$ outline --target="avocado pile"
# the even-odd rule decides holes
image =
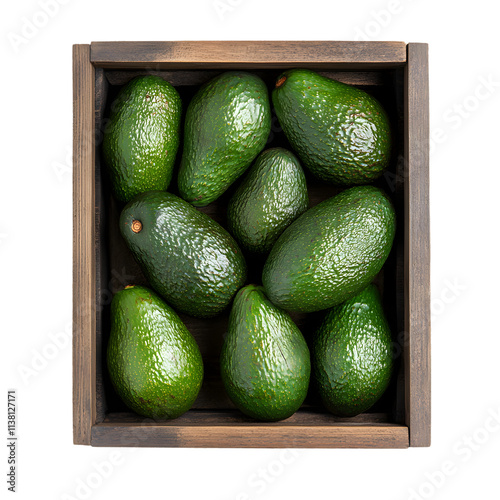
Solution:
[[[113,196],[122,206],[119,224],[122,237],[147,278],[150,288],[131,284],[114,295],[111,307],[111,329],[107,351],[107,366],[114,388],[126,405],[138,414],[155,419],[171,419],[180,416],[192,406],[202,385],[204,370],[200,348],[177,313],[206,319],[229,311],[229,321],[220,356],[220,375],[229,399],[247,416],[261,421],[275,421],[291,417],[302,405],[311,385],[327,410],[335,415],[349,418],[369,409],[387,389],[394,368],[391,352],[391,333],[374,280],[389,256],[395,235],[396,219],[391,199],[371,183],[381,175],[390,162],[391,134],[389,119],[381,104],[366,92],[305,69],[292,69],[280,74],[272,91],[272,104],[289,146],[265,149],[271,132],[271,104],[266,83],[254,74],[241,71],[223,72],[197,89],[183,116],[183,103],[175,87],[158,76],[137,76],[121,89],[111,109],[103,140],[103,154]],[[311,178],[346,189],[310,208],[307,182]],[[308,343],[289,313],[318,313],[323,317]],[[224,226],[198,209],[216,201],[227,212]],[[260,283],[249,283],[247,263],[261,265]]]

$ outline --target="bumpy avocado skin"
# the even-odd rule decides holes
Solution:
[[[244,284],[246,277],[246,265],[242,252],[230,234],[216,222],[180,198],[170,193],[157,191],[142,194],[133,199],[123,210],[120,217],[120,228],[122,235],[152,287],[170,304],[176,309],[190,315],[200,317],[209,317],[214,316],[226,308],[236,292]],[[142,228],[138,233],[133,231],[133,221],[140,221]]]
[[[108,370],[115,390],[128,407],[143,416],[155,419],[173,419],[187,411],[193,404],[201,387],[203,376],[203,362],[197,343],[172,308],[151,290],[141,286],[131,286],[117,293],[113,298],[111,306],[111,331],[107,353]]]
[[[232,401],[243,413],[258,420],[275,421],[290,417],[302,405],[307,393],[311,370],[309,349],[300,331],[287,313],[274,306],[266,297],[261,286],[249,285],[239,291],[234,300],[229,320],[228,332],[221,351],[221,375],[227,393]]]
[[[205,206],[218,198],[248,167],[265,146],[271,128],[271,114],[268,93],[265,83],[258,77],[246,72],[232,71],[223,73],[203,85],[192,99],[186,111],[183,153],[178,178],[178,186],[181,197],[196,206]]]
[[[323,403],[328,410],[337,416],[352,417],[369,409],[384,393],[390,381],[393,365],[391,333],[383,309],[378,291],[374,285],[370,285],[351,299],[329,310],[313,339],[312,353],[313,379]]]
[[[181,99],[174,87],[160,77],[154,76],[142,76],[135,78],[123,87],[113,105],[109,121],[104,131],[103,144],[103,154],[108,171],[114,196],[121,202],[128,202],[138,193],[154,190],[166,190],[170,183],[180,138],[181,110]]]
[[[257,254],[264,254],[269,252],[271,248],[285,228],[289,225],[299,216],[307,210],[309,202],[305,175],[296,157],[290,152],[282,148],[273,148],[265,151],[260,154],[229,202],[228,207],[228,227],[230,231],[245,250]]]
[[[272,101],[279,121],[289,141],[305,166],[318,178],[339,185],[356,185],[369,183],[380,176],[389,163],[391,148],[391,133],[389,119],[381,104],[373,97],[364,91],[320,75],[314,71],[303,69],[295,69],[284,72],[277,80],[277,86],[272,93]]]
[[[380,189],[372,186],[361,186],[348,189],[308,210],[286,229],[273,247],[264,266],[262,278],[266,294],[274,304],[286,310],[300,312],[313,312],[332,307],[350,298],[367,286],[381,269],[390,252],[395,235],[396,221],[394,209],[390,201]]]

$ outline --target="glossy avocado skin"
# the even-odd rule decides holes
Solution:
[[[128,202],[137,194],[152,190],[166,190],[170,183],[179,142],[181,117],[181,100],[176,90],[167,81],[155,76],[142,76],[134,79],[124,86],[113,104],[109,122],[104,132],[103,143],[103,152],[114,195],[120,202]]]
[[[275,421],[287,418],[297,411],[306,397],[310,376],[310,354],[306,343],[300,331],[287,313],[274,306],[266,297],[261,286],[249,285],[239,291],[234,300],[229,320],[228,332],[221,351],[221,375],[227,393],[232,401],[243,413],[258,420]]]
[[[348,189],[308,210],[285,230],[271,250],[263,269],[263,283],[267,295],[274,304],[286,310],[301,312],[313,312],[332,307],[350,298],[367,286],[381,269],[390,252],[394,237],[396,224],[394,209],[390,201],[380,189],[372,186],[361,186]]]
[[[339,185],[356,185],[369,183],[380,176],[389,163],[391,148],[391,136],[389,119],[385,111],[376,99],[362,90],[322,76],[311,70],[295,69],[284,72],[277,80],[277,86],[272,93],[272,101],[279,121],[289,141],[305,166],[318,178]]]
[[[246,264],[241,251],[235,241],[226,230],[208,216],[196,210],[193,206],[171,193],[156,191],[142,194],[133,199],[123,210],[120,217],[120,229],[123,237],[134,255],[150,284],[170,304],[176,309],[190,315],[200,317],[210,317],[219,313],[227,306],[238,289],[243,285],[246,278]],[[139,232],[133,232],[133,220],[140,221],[142,228]]]
[[[296,157],[290,152],[282,148],[273,148],[265,151],[260,154],[229,202],[228,207],[228,228],[243,248],[253,253],[259,254],[268,253],[284,229],[308,208],[309,201],[305,176],[301,166]]]
[[[141,286],[131,286],[117,293],[113,298],[111,306],[111,331],[107,353],[108,370],[115,390],[128,407],[143,416],[156,419],[170,419],[178,417],[189,409],[195,401],[201,386],[203,377],[203,364],[201,355],[195,340],[172,308],[151,290]]]
[[[267,88],[261,78],[249,73],[232,71],[223,73],[203,85],[193,98],[188,107],[185,120],[183,153],[178,178],[178,186],[181,197],[196,206],[205,206],[218,198],[248,167],[265,146],[271,128],[271,114]]]
[[[374,285],[370,285],[354,297],[328,311],[321,325],[313,338],[312,354],[313,377],[323,403],[328,410],[337,416],[350,417],[363,412],[371,407],[384,393],[390,381],[393,365],[391,333],[382,306],[378,291]]]

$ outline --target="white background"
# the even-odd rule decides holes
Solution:
[[[348,2],[243,0],[153,1],[56,0],[49,17],[42,15],[41,0],[2,2],[1,153],[0,211],[2,402],[9,387],[18,388],[19,430],[18,499],[119,498],[204,498],[221,500],[294,498],[412,499],[425,498],[499,498],[498,479],[500,428],[499,366],[500,336],[498,322],[500,269],[498,265],[499,121],[500,84],[498,18],[491,1],[380,0]],[[207,39],[389,40],[430,43],[431,132],[435,137],[431,158],[432,273],[432,394],[433,416],[431,448],[403,450],[298,450],[297,455],[283,455],[279,450],[101,449],[72,445],[71,345],[70,336],[72,279],[72,199],[71,184],[72,96],[71,45],[103,40],[201,40]],[[2,498],[6,490],[7,450],[0,453]],[[25,25],[36,21],[40,26],[30,30]],[[23,369],[34,369],[29,377]]]

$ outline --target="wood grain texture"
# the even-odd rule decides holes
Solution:
[[[429,446],[431,425],[430,344],[430,255],[429,184],[429,107],[428,68],[428,44],[408,43],[408,61],[405,73],[405,120],[406,124],[405,149],[406,169],[405,184],[405,330],[407,335],[405,349],[405,379],[406,391],[405,420],[410,432],[410,446]]]
[[[127,426],[99,424],[92,428],[92,446],[135,447],[177,447],[200,448],[408,448],[408,427],[399,425],[379,426],[359,426],[273,427],[264,425],[257,427],[246,427],[226,425],[222,426]]]
[[[168,69],[251,68],[273,67],[278,68],[296,66],[333,69],[386,67],[401,66],[406,62],[406,47],[404,42],[324,41],[181,41],[177,42],[91,42],[91,60],[96,66],[108,68],[137,68],[153,70]]]
[[[73,162],[73,335],[73,435],[75,444],[91,444],[91,426],[95,423],[96,413],[96,394],[95,390],[96,372],[95,345],[95,318],[96,288],[94,243],[95,239],[95,222],[94,217],[95,189],[94,168],[95,160],[94,137],[95,73],[90,60],[90,45],[74,45],[73,50],[73,101],[74,111]]]
[[[406,426],[380,422],[380,414],[367,414],[351,419],[337,419],[330,415],[301,410],[292,417],[284,421],[271,423],[255,422],[234,411],[222,412],[190,411],[174,421],[156,422],[138,417],[127,418],[121,414],[110,418],[92,428],[92,446],[145,447],[215,447],[266,448],[408,448],[408,430]]]

